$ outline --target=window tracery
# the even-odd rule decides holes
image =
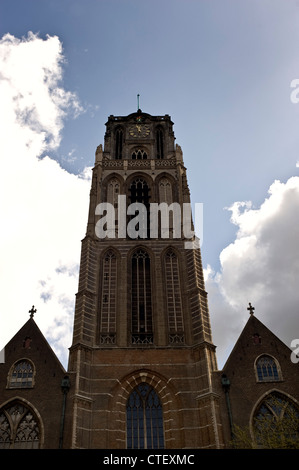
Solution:
[[[173,202],[172,191],[172,185],[169,179],[165,177],[163,177],[159,182],[159,202],[165,202],[169,204],[171,204]]]
[[[100,344],[115,344],[116,336],[116,302],[117,294],[116,296],[117,274],[117,260],[113,251],[109,250],[106,254],[103,260],[102,285],[101,307],[100,326]]]
[[[133,151],[131,156],[132,158],[132,160],[143,160],[147,159],[147,154],[145,150],[141,149],[135,149],[137,150]]]
[[[256,362],[256,371],[258,383],[259,382],[279,381],[281,377],[280,378],[279,368],[276,361],[272,357],[267,355],[262,355],[264,356],[259,357]]]
[[[281,441],[281,447],[289,448],[298,443],[299,435],[298,427],[299,419],[299,407],[290,398],[279,392],[273,391],[262,400],[255,412],[253,418],[253,429],[256,442],[260,447],[268,447],[269,441],[273,443],[273,438],[276,447]]]
[[[131,393],[127,402],[126,415],[127,413],[127,449],[159,449],[164,448],[163,415],[161,402],[155,390],[146,383],[140,383]]]
[[[166,277],[165,282],[168,319],[169,337],[169,343],[184,343],[184,337],[183,316],[181,294],[181,290],[178,259],[173,250],[168,250],[165,257],[165,273]]]
[[[20,403],[14,403],[16,404],[6,406],[4,409],[0,410],[0,449],[10,448],[17,449],[34,449],[39,448],[40,434],[40,429],[37,418],[33,412],[26,406]]]
[[[151,290],[150,267],[150,259],[148,253],[141,249],[134,253],[132,260],[132,280],[131,291],[132,313],[132,344],[152,344],[153,340],[152,317],[152,299]]]
[[[8,388],[24,388],[33,387],[34,366],[30,361],[26,360],[20,360],[14,364],[10,372],[8,382]]]

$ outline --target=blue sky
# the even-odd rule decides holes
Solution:
[[[248,317],[247,306],[249,301],[256,305],[256,315],[289,344],[295,333],[299,338],[298,295],[294,290],[299,274],[296,236],[299,231],[297,215],[298,204],[299,120],[299,104],[291,102],[291,81],[299,77],[299,3],[294,0],[251,0],[241,2],[237,0],[138,0],[48,0],[3,0],[0,5],[0,38],[8,34],[32,47],[39,37],[45,45],[50,44],[49,37],[57,36],[62,47],[61,68],[57,82],[64,93],[70,92],[82,111],[69,103],[58,125],[59,141],[57,145],[47,146],[53,128],[49,122],[39,131],[33,126],[43,143],[35,153],[35,159],[46,158],[45,164],[59,163],[59,176],[79,175],[94,163],[95,149],[103,140],[108,115],[126,115],[136,110],[138,92],[141,110],[154,115],[168,114],[172,117],[177,142],[182,148],[193,203],[200,202],[204,205],[202,258],[207,277],[214,342],[218,345],[221,364]],[[36,282],[33,276],[27,290],[33,291],[18,304],[0,299],[0,310],[23,308],[8,331],[17,330],[27,317],[27,310],[35,303],[41,316],[55,297],[55,277],[47,279],[37,269]],[[78,264],[80,253],[75,249],[72,260],[57,259],[60,269]],[[71,322],[72,301],[76,288],[68,293],[67,308],[68,326]],[[293,293],[287,295],[288,300],[279,305],[276,291]],[[50,338],[54,323],[41,321],[44,330]],[[83,230],[78,235],[78,244],[84,233],[88,212],[80,221]],[[34,282],[48,287],[52,278],[51,290],[35,290]],[[24,274],[15,277],[16,286],[24,282]],[[6,237],[2,245],[5,254],[12,249],[12,245],[5,246]],[[56,338],[51,341],[61,350],[61,340]],[[281,182],[270,193],[269,189],[277,179]],[[43,105],[37,98],[31,110]],[[282,261],[278,256],[278,252],[288,254]],[[56,319],[62,332],[63,319]],[[36,37],[28,42],[30,30]],[[34,93],[27,88],[19,94]],[[285,321],[280,321],[283,308]],[[251,205],[236,202],[251,201]],[[223,327],[229,328],[223,337]],[[2,153],[2,158],[7,160],[9,156]],[[276,285],[278,276],[282,284]],[[281,196],[279,205],[275,198]],[[4,59],[1,67],[7,67]]]

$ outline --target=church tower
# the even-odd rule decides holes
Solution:
[[[73,385],[70,392],[69,412],[71,417],[71,448],[135,449],[140,448],[218,448],[223,446],[221,425],[219,419],[219,397],[214,390],[212,376],[217,368],[202,268],[200,248],[190,240],[192,226],[186,228],[190,197],[181,148],[176,144],[170,115],[152,116],[139,110],[127,116],[109,116],[103,145],[97,147],[90,194],[90,203],[86,235],[82,242],[79,282],[75,311],[73,341],[70,349],[69,372]]]

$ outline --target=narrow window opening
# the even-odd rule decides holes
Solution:
[[[157,158],[159,159],[163,159],[164,157],[164,143],[163,130],[160,128],[158,128],[156,132],[156,150]]]
[[[115,158],[118,159],[122,159],[123,138],[123,132],[120,128],[116,130],[115,143]]]

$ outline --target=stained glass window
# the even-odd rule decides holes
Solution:
[[[258,359],[256,364],[257,376],[259,382],[270,381],[277,381],[280,379],[278,370],[277,365],[275,361],[272,357],[268,356],[263,356]]]
[[[162,406],[159,398],[155,390],[146,383],[140,383],[133,391],[129,397],[127,404],[127,449],[159,449],[164,448],[163,417]]]
[[[297,406],[287,397],[277,392],[272,392],[270,395],[266,396],[257,409],[254,416],[254,428],[255,440],[260,447],[271,448],[298,448],[299,436],[299,411]]]
[[[30,361],[22,360],[14,364],[14,365],[11,371],[9,379],[9,388],[25,388],[33,386],[33,373],[34,371],[32,363]]]

